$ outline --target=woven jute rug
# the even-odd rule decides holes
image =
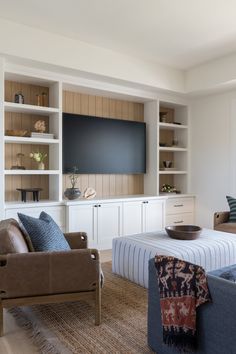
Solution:
[[[85,302],[80,302],[46,305],[37,305],[30,307],[14,308],[11,312],[16,318],[21,327],[25,328],[32,339],[38,348],[40,353],[55,354],[83,353],[84,354],[115,354],[152,353],[147,344],[147,290],[111,273],[111,262],[107,262],[102,266],[105,277],[105,283],[102,293],[102,322],[100,326],[94,326],[94,306]]]

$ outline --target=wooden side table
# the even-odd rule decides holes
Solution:
[[[21,198],[22,202],[26,202],[27,198],[26,198],[27,196],[27,192],[32,192],[33,196],[33,201],[37,201],[38,203],[39,199],[39,192],[42,191],[42,188],[28,188],[24,189],[20,188],[17,188],[16,190],[21,192]]]

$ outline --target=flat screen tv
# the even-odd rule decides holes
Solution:
[[[145,123],[132,121],[102,118],[82,115],[63,113],[63,173],[70,173],[75,166],[80,174],[141,174],[146,172],[146,127]]]

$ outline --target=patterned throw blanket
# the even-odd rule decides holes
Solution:
[[[155,256],[155,267],[156,265],[160,294],[160,301],[162,321],[163,331],[163,340],[166,344],[175,346],[177,348],[181,351],[195,350],[197,346],[196,333],[196,308],[203,304],[203,303],[211,301],[211,297],[208,288],[206,275],[204,269],[201,267],[173,257],[161,256]]]

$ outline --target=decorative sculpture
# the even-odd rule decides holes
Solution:
[[[91,188],[92,187],[87,187],[84,192],[84,198],[87,199],[91,199],[95,197],[96,196],[96,192],[95,189]]]
[[[46,131],[46,125],[44,120],[39,120],[35,122],[34,127],[36,131],[36,132],[43,133]]]

